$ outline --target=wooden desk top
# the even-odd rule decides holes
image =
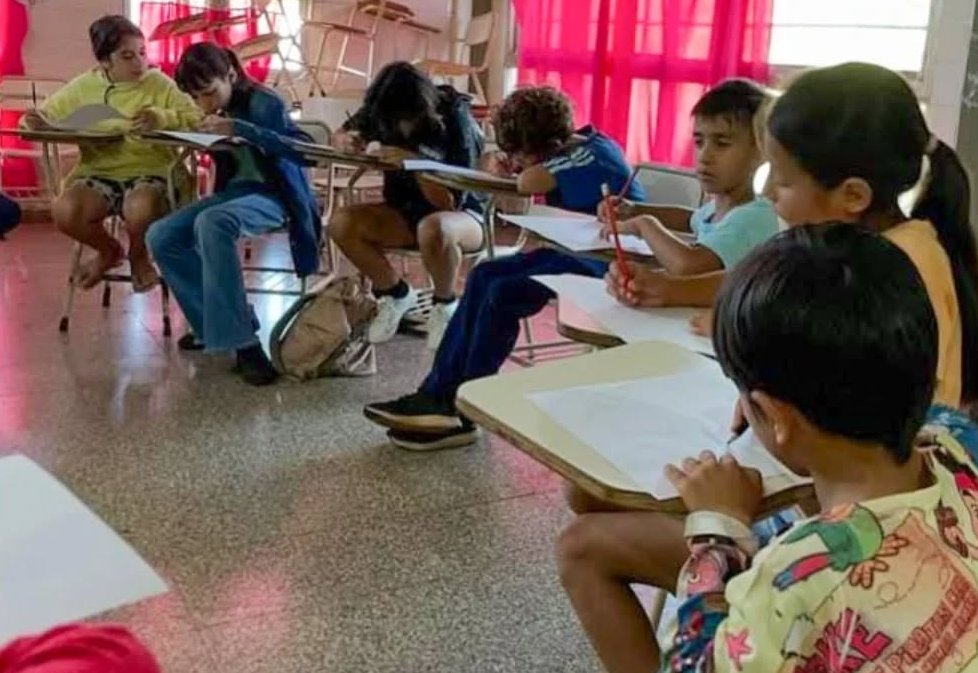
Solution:
[[[682,514],[686,510],[680,499],[657,500],[589,446],[560,426],[524,396],[529,393],[560,389],[574,386],[606,384],[650,377],[676,374],[695,364],[701,356],[680,347],[662,342],[643,342],[610,349],[591,354],[540,364],[533,367],[467,382],[459,391],[456,403],[459,411],[476,423],[499,435],[533,458],[556,472],[591,495],[622,507]],[[764,500],[763,515],[795,505],[812,495],[811,486],[795,486],[778,492]],[[768,479],[768,485],[778,488],[778,483]],[[793,483],[785,478],[785,487]],[[691,447],[691,455],[699,450]]]
[[[573,341],[603,349],[620,346],[625,343],[621,338],[608,332],[605,328],[594,320],[591,315],[582,310],[570,300],[562,298],[558,295],[556,314],[557,314],[557,332],[562,336]]]
[[[86,132],[55,130],[39,130],[15,128],[0,129],[0,135],[17,136],[27,141],[77,145],[82,144],[108,144],[122,141],[124,137],[123,133],[111,132]]]
[[[472,177],[453,174],[430,172],[425,171],[420,173],[422,179],[444,187],[460,191],[472,191],[493,194],[512,196],[519,195],[516,179],[496,177],[488,175],[484,180]]]

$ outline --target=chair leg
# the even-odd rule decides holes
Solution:
[[[109,281],[105,281],[103,284],[103,290],[101,302],[103,308],[108,308],[111,304],[111,286]]]
[[[83,247],[81,243],[76,243],[72,255],[72,261],[68,281],[68,293],[65,302],[63,313],[59,323],[59,332],[64,333],[68,332],[75,292],[75,286],[72,280],[76,274],[80,264]]]
[[[169,289],[165,281],[161,280],[160,283],[161,301],[161,305],[163,328],[163,334],[164,338],[169,338],[172,334],[170,312],[170,296]]]

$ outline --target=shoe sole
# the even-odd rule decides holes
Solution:
[[[405,416],[386,413],[369,407],[364,407],[364,414],[366,418],[384,427],[403,432],[415,432],[436,434],[461,429],[461,419],[441,415]]]
[[[394,430],[389,430],[387,434],[389,440],[392,445],[401,449],[414,452],[426,452],[457,448],[473,444],[477,441],[477,431],[473,430],[444,437],[436,440],[421,442],[398,436]]]

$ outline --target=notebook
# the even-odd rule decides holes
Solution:
[[[571,217],[499,214],[501,218],[548,240],[572,252],[586,252],[614,250],[614,243],[601,237],[600,233],[601,225],[595,217]],[[652,258],[653,252],[640,236],[626,234],[619,237],[623,251]]]

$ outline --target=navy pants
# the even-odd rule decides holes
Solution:
[[[528,253],[521,253],[478,265],[470,272],[464,293],[443,337],[431,371],[420,388],[423,393],[442,401],[453,402],[458,388],[466,381],[496,373],[513,349],[520,331],[520,320],[540,312],[555,295],[549,288],[531,279],[532,275],[574,274],[603,278],[609,266],[605,262],[575,256],[551,249],[539,249]]]

